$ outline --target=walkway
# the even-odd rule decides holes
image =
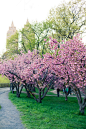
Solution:
[[[1,107],[0,112],[0,129],[24,129],[24,127],[21,122],[19,116],[20,115],[16,108],[11,102],[8,98],[8,94],[10,90],[9,88],[0,88],[0,103]]]

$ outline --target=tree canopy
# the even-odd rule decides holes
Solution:
[[[10,57],[17,55],[15,54],[19,54],[18,45],[18,31],[16,31],[17,32],[13,35],[10,35],[12,36],[8,38],[6,42],[6,52],[2,55],[2,59],[8,58],[12,58]]]
[[[68,40],[68,39],[72,39],[75,34],[80,33],[80,34],[85,33],[86,25],[86,1],[82,0],[74,0],[76,1],[71,1],[67,3],[63,3],[55,8],[52,8],[49,13],[49,15],[47,19],[47,23],[48,23],[50,28],[53,30],[52,33],[52,37],[58,39],[59,43],[60,42],[65,39]]]
[[[24,25],[24,29],[23,27],[21,31],[20,31],[22,35],[21,43],[22,49],[22,51],[23,49],[25,53],[26,52],[27,54],[28,50],[28,49],[32,51],[33,51],[33,50],[35,47],[35,33],[34,35],[33,30],[31,25],[28,21],[25,26]]]

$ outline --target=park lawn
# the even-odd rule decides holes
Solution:
[[[79,115],[79,105],[78,107],[77,99],[74,97],[69,97],[67,102],[64,97],[46,96],[42,101],[42,103],[38,103],[32,98],[28,98],[26,94],[24,93],[22,93],[20,98],[18,98],[16,97],[16,93],[12,94],[10,91],[9,95],[9,98],[12,102],[17,108],[20,112],[21,115],[20,115],[22,122],[26,128],[27,129],[86,129],[86,108],[85,111],[85,115]]]
[[[4,76],[2,78],[2,75],[0,75],[0,83],[10,83],[10,82],[8,78]]]

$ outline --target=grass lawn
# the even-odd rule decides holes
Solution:
[[[85,111],[85,115],[79,115],[79,107],[77,101],[78,100],[74,97],[69,97],[67,102],[64,97],[46,96],[42,101],[42,103],[38,103],[32,98],[27,98],[27,95],[24,93],[22,93],[20,98],[18,98],[16,97],[16,93],[12,94],[10,91],[9,95],[9,98],[21,113],[20,118],[21,116],[22,123],[25,125],[26,129],[86,129],[86,108]]]

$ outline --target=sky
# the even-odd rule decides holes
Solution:
[[[11,27],[12,20],[14,24],[14,26],[15,26],[17,30],[21,30],[24,26],[24,24],[26,24],[27,19],[28,19],[30,23],[37,21],[38,22],[45,20],[46,20],[47,16],[48,18],[49,11],[51,8],[56,7],[61,3],[64,1],[67,2],[70,0],[0,0],[0,55],[4,52],[6,51],[6,38],[7,30],[8,32],[10,25]]]

